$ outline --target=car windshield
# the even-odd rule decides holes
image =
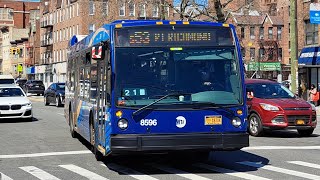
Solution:
[[[25,96],[23,92],[22,92],[20,88],[0,88],[0,97],[16,97]]]
[[[156,105],[181,104],[194,104],[194,102],[202,102],[212,103],[226,105],[237,105],[242,103],[242,95],[239,66],[235,48],[231,46],[229,47],[190,47],[168,48],[162,47],[128,48],[116,48],[116,95],[117,105],[126,106],[141,106],[146,105],[171,92],[178,92],[185,95],[178,97],[169,97]]]
[[[43,85],[43,82],[41,81],[33,81],[31,82],[32,84]]]
[[[65,84],[57,84],[57,90],[65,90]]]
[[[0,79],[0,84],[14,84],[14,82],[15,84],[14,79]]]
[[[256,83],[254,84],[247,84],[246,86],[247,92],[253,92],[254,97],[266,99],[286,98],[295,98],[295,95],[287,88],[283,85],[278,83]]]

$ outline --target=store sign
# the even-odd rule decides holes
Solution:
[[[311,3],[310,4],[310,23],[315,24],[320,24],[320,3],[316,1]]]
[[[259,71],[257,70],[264,71],[279,71],[281,70],[281,66],[280,62],[251,62],[247,64],[248,69],[246,70],[251,71]],[[259,67],[260,64],[260,69]]]

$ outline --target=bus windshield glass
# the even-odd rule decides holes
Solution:
[[[149,46],[143,45],[143,47],[126,45],[116,48],[115,52],[116,72],[116,89],[115,93],[116,97],[116,103],[118,106],[139,107],[147,105],[166,95],[174,92],[178,92],[179,96],[171,96],[153,105],[159,108],[166,108],[167,105],[181,107],[189,107],[198,103],[212,106],[212,104],[225,105],[239,105],[243,103],[242,99],[242,95],[239,64],[236,49],[231,40],[223,46],[217,46],[214,44],[210,46],[204,42],[207,46],[202,46],[201,40],[197,45],[195,42],[178,47],[175,41],[170,47],[162,46],[158,43]]]

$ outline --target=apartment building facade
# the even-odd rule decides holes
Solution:
[[[88,0],[46,0],[41,2],[40,10],[41,16],[40,24],[41,28],[41,35],[40,64],[35,67],[36,79],[43,80],[46,86],[53,82],[65,82],[66,78],[66,65],[69,41],[74,35],[88,35],[106,23],[108,23],[118,19],[160,19],[160,11],[163,14],[164,18],[169,19],[171,14],[169,8],[163,11],[161,11],[160,1],[152,0],[152,4],[148,1],[137,0],[133,1],[128,1]]]
[[[25,42],[28,41],[28,35],[25,34],[24,29],[28,28],[29,24],[35,20],[39,11],[39,2],[28,2],[13,0],[5,0],[0,2],[0,64],[0,74],[11,74],[18,78],[19,75],[26,76],[26,66],[25,61],[26,57],[24,56],[26,51],[25,49],[27,46]]]

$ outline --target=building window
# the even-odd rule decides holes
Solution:
[[[307,21],[305,21],[305,41],[306,45],[313,45],[318,44],[318,24],[311,24],[309,20]]]
[[[93,24],[89,24],[89,34],[95,31],[95,25]]]
[[[240,29],[241,33],[241,39],[244,39],[245,37],[245,27],[241,27],[241,31]]]
[[[140,4],[139,7],[139,17],[146,17],[146,13],[145,4]]]
[[[253,61],[255,60],[255,48],[250,48],[250,60]]]
[[[246,55],[246,49],[245,48],[241,48],[242,57],[245,57]]]
[[[72,17],[75,17],[75,5],[72,5]]]
[[[108,0],[103,0],[102,7],[102,14],[104,15],[108,15]]]
[[[268,37],[269,39],[273,39],[273,29],[274,28],[270,27],[268,29]]]
[[[259,51],[259,56],[260,60],[263,59],[263,58],[265,54],[265,49],[264,48],[260,48]]]
[[[282,39],[282,27],[278,27],[277,30],[277,39],[280,40]]]
[[[278,51],[278,58],[279,62],[281,62],[283,57],[283,52],[282,48],[279,48]]]
[[[158,4],[154,4],[153,6],[152,13],[152,17],[158,17],[159,15],[159,8]]]
[[[77,2],[76,7],[76,13],[78,17],[79,15],[79,4]]]
[[[264,27],[260,27],[259,30],[259,39],[264,39]]]
[[[90,0],[89,3],[89,15],[94,15],[95,11],[95,6],[94,1]]]
[[[129,3],[129,16],[135,16],[135,5],[131,0]]]
[[[253,40],[255,39],[255,27],[250,27],[250,39]]]
[[[3,20],[12,20],[13,18],[13,9],[7,8],[0,8],[0,19]]]
[[[73,11],[72,10],[72,6],[70,6],[69,9],[69,19],[73,18],[72,17]]]
[[[120,6],[119,9],[119,16],[125,16],[125,3],[122,3],[118,6]]]

